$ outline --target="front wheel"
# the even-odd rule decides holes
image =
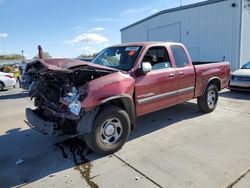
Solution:
[[[109,105],[111,106],[106,106],[97,116],[94,121],[94,122],[91,133],[85,136],[84,138],[86,143],[88,147],[98,154],[102,155],[106,155],[111,154],[121,149],[127,140],[130,133],[130,119],[126,111],[119,107]]]
[[[204,112],[209,113],[215,110],[215,109],[217,105],[218,99],[218,89],[214,84],[210,84],[206,89],[206,90],[203,96],[199,97],[197,100],[198,106],[200,111]]]

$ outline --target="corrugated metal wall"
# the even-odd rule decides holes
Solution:
[[[147,40],[150,41],[158,41],[163,40],[163,36],[165,41],[174,42],[180,42],[181,40],[181,23],[176,23],[174,24],[161,26],[156,28],[150,29],[148,31],[147,36]]]
[[[242,25],[241,42],[241,53],[240,64],[242,65],[249,61],[250,61],[250,1],[248,1],[244,0],[243,6],[242,17]]]
[[[221,61],[225,56],[225,59],[231,62],[231,65],[234,70],[239,67],[239,57],[240,51],[239,47],[240,43],[240,20],[241,8],[239,0],[230,0],[206,5],[163,14],[141,23],[126,29],[121,32],[122,43],[138,41],[149,41],[148,33],[153,30],[156,36],[158,27],[159,32],[156,38],[163,41],[170,40],[171,36],[164,35],[161,29],[165,26],[177,24],[177,23],[181,26],[176,28],[176,33],[181,33],[180,42],[184,43],[188,48],[192,58],[195,61]],[[232,7],[232,3],[236,3],[236,7]]]

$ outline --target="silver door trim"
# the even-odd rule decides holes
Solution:
[[[193,91],[194,89],[194,87],[190,87],[186,88],[178,90],[178,94],[182,94]]]
[[[157,100],[164,98],[167,98],[175,96],[179,94],[181,94],[189,92],[194,90],[194,87],[187,87],[189,88],[185,88],[178,90],[174,91],[165,93],[158,95],[152,96],[147,98],[139,99],[138,102],[139,105],[151,102]]]

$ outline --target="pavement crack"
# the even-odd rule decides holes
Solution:
[[[115,154],[112,155],[114,156],[119,160],[131,168],[135,171],[140,174],[155,185],[160,188],[163,188],[163,186],[162,186],[152,179],[137,169],[131,165],[121,158],[119,157]]]
[[[250,173],[250,169],[248,169],[248,170],[241,174],[240,176],[227,186],[227,188],[232,188],[243,178],[249,173]]]

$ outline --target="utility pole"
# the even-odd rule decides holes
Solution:
[[[180,6],[182,6],[182,0],[180,0]]]
[[[24,54],[23,56],[24,51],[22,50],[21,49],[22,57],[22,61],[24,61]]]

